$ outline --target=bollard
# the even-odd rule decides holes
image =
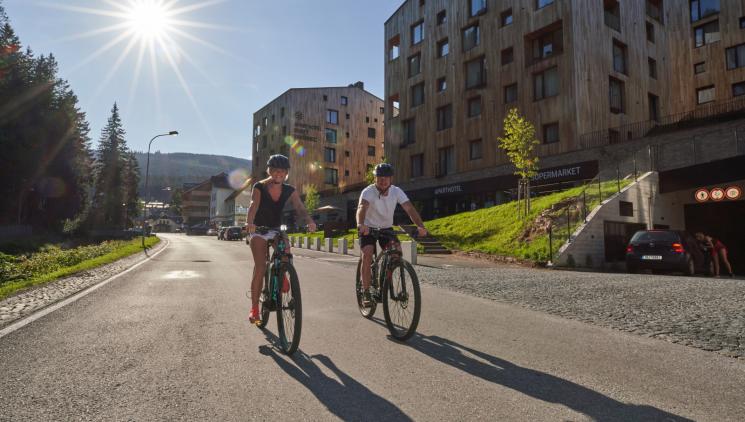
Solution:
[[[353,252],[350,254],[357,256],[361,256],[360,242],[359,238],[355,238],[353,242],[354,242],[353,245],[354,245]]]
[[[308,237],[303,237],[302,243],[301,247],[306,249],[310,249],[310,238]]]
[[[333,239],[331,238],[326,238],[324,239],[325,245],[325,251],[329,253],[332,253],[333,251]]]
[[[321,239],[319,238],[314,238],[314,250],[319,251],[321,251]]]
[[[415,241],[405,241],[401,243],[401,245],[403,254],[403,258],[408,261],[413,265],[416,265],[417,259],[417,245]]]
[[[347,243],[347,239],[345,238],[340,238],[338,241],[338,248],[337,252],[340,254],[345,255],[348,253]]]

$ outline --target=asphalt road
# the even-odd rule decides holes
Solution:
[[[368,321],[359,316],[353,294],[354,259],[298,250],[296,262],[303,290],[304,320],[300,350],[291,360],[274,349],[276,322],[272,319],[265,333],[247,323],[247,293],[252,264],[248,248],[243,242],[220,242],[214,238],[166,235],[169,246],[151,260],[76,301],[0,338],[0,420],[445,420],[648,421],[686,420],[739,421],[744,413],[745,362],[689,347],[616,331],[427,285],[423,286],[424,305],[418,335],[403,345],[389,339],[383,321]]]

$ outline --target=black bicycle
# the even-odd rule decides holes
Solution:
[[[261,319],[256,325],[260,328],[264,329],[268,323],[269,313],[273,311],[277,312],[278,335],[281,349],[285,354],[291,355],[297,350],[301,336],[302,318],[302,308],[301,295],[297,273],[292,262],[292,255],[287,252],[287,238],[285,228],[273,228],[258,226],[255,231],[260,234],[266,234],[272,231],[277,232],[276,236],[269,241],[269,246],[273,248],[273,252],[270,257],[267,247],[267,267],[260,299],[260,311]]]
[[[374,237],[376,241],[374,257],[371,267],[372,274],[370,289],[370,300],[365,300],[361,277],[362,255],[361,250],[356,275],[356,291],[357,301],[360,313],[366,318],[372,318],[377,308],[377,304],[382,302],[385,321],[392,337],[401,341],[408,340],[415,332],[419,321],[421,309],[421,295],[418,277],[412,265],[402,257],[402,252],[394,247],[397,242],[390,241],[380,254],[377,253],[377,241],[382,237],[395,238],[395,234],[404,234],[389,229],[385,230],[371,228],[369,234]]]

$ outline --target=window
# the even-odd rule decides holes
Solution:
[[[376,153],[376,149],[375,146],[368,146],[367,149],[368,152],[367,153],[368,156],[375,157]]]
[[[697,104],[703,104],[711,102],[715,100],[715,88],[712,84],[712,86],[703,87],[696,90],[697,96]]]
[[[605,25],[615,30],[620,32],[620,8],[618,0],[604,0],[604,19]]]
[[[510,48],[503,49],[501,52],[501,63],[503,66],[512,63],[514,60],[514,52],[513,47],[508,47]]]
[[[422,82],[411,87],[411,108],[416,107],[422,105],[424,102],[424,83]]]
[[[385,113],[385,109],[384,107],[380,107],[379,112],[380,114],[384,114]],[[377,119],[374,120],[377,122]]]
[[[543,143],[546,144],[555,143],[559,142],[559,126],[558,122],[553,122],[555,123],[551,123],[543,125]]]
[[[408,58],[408,62],[409,66],[408,65],[409,78],[418,75],[421,71],[421,54],[417,54]]]
[[[504,87],[504,103],[507,104],[518,101],[517,100],[518,95],[517,90],[517,83],[513,83]]]
[[[375,139],[376,135],[376,128],[373,128],[369,127],[368,130],[368,138]]]
[[[448,129],[452,127],[452,105],[448,103],[448,105],[441,107],[436,110],[437,118],[437,131]]]
[[[649,120],[655,121],[659,121],[659,100],[658,96],[654,95],[655,94],[648,93],[649,118]]]
[[[436,19],[437,25],[441,25],[447,23],[447,14],[446,10],[441,10],[437,15]]]
[[[727,69],[729,70],[738,68],[745,67],[745,44],[741,44],[736,46],[732,47],[726,49],[726,55]]]
[[[694,73],[697,74],[704,73],[706,70],[705,66],[705,62],[701,62],[694,64]]]
[[[655,37],[654,26],[651,22],[646,22],[646,35],[647,41],[652,42],[650,43],[655,43]]]
[[[341,105],[348,105],[348,98],[345,96],[341,96]]]
[[[470,8],[469,6],[470,16],[472,17],[480,15],[486,12],[487,8],[486,7],[486,0],[470,0]]]
[[[389,98],[389,105],[391,112],[392,119],[393,118],[397,118],[400,114],[400,100],[398,92],[390,97]]]
[[[421,177],[423,174],[423,154],[418,154],[410,156],[411,166],[411,178],[417,177]]]
[[[737,97],[740,96],[745,95],[745,81],[743,82],[736,83],[732,85],[732,93],[733,97]]]
[[[481,113],[481,97],[477,96],[467,100],[467,116],[470,118],[479,116]]]
[[[448,55],[449,53],[449,43],[447,38],[445,38],[437,43],[437,57],[444,57]]]
[[[280,112],[280,118],[283,118],[285,115],[285,108],[283,107],[281,107]]]
[[[629,217],[633,217],[633,204],[632,202],[624,201],[619,201],[619,215],[622,216]]]
[[[530,44],[530,48],[525,51],[528,56],[528,65],[537,62],[559,54],[563,51],[563,32],[560,22],[548,26],[526,37],[526,42]]]
[[[350,119],[350,114],[348,113],[345,114],[345,119],[348,120]]]
[[[350,151],[346,150],[345,151],[345,157],[350,157]]]
[[[536,0],[536,9],[540,9],[545,7],[549,5],[554,3],[554,0]]]
[[[713,43],[721,40],[719,25],[719,20],[713,21],[695,28],[694,29],[695,46],[700,47],[704,45]]]
[[[624,84],[623,82],[610,76],[609,81],[609,93],[610,111],[615,114],[622,113],[625,111]]]
[[[474,140],[469,142],[469,159],[472,160],[481,159],[483,156],[483,144],[481,139],[477,139],[479,140]]]
[[[619,73],[627,74],[627,46],[617,40],[613,40],[612,52],[613,60],[613,70]]]
[[[691,22],[695,22],[704,18],[711,15],[716,14],[720,12],[720,0],[690,0],[690,4]]]
[[[480,33],[478,24],[475,24],[468,27],[463,30],[463,52],[468,51],[472,49],[480,44]]]
[[[508,9],[504,11],[503,11],[500,16],[500,21],[501,27],[504,27],[509,25],[513,23],[513,20],[512,9]]]
[[[267,125],[268,127],[268,117],[264,117],[262,123],[262,125],[265,129]]]
[[[740,17],[739,20],[739,28],[741,29],[745,29],[745,17]]]
[[[388,56],[389,60],[393,60],[398,58],[400,53],[400,36],[396,35],[388,41]]]
[[[327,95],[323,95],[323,100],[324,102],[328,100],[328,96]]]
[[[345,176],[349,176],[350,174],[349,170],[345,170]]]
[[[663,0],[646,0],[646,12],[647,16],[658,21],[658,22],[662,23],[662,16],[663,4]]]
[[[324,154],[325,160],[326,162],[335,163],[336,161],[336,150],[333,148],[326,147],[324,150]]]
[[[370,120],[369,116],[366,116],[365,121],[367,123],[371,122],[370,121]]]
[[[325,137],[327,142],[335,144],[337,143],[337,132],[335,129],[327,128],[325,130]]]
[[[553,67],[540,73],[534,74],[534,99],[538,100],[558,95],[559,91],[559,84],[558,67]]]
[[[325,168],[325,183],[330,185],[337,186],[338,184],[338,171],[337,169],[329,168]]]
[[[410,119],[402,122],[402,143],[405,147],[405,145],[414,144],[416,141],[416,130],[415,119]]]
[[[438,149],[438,161],[437,176],[441,177],[450,174],[454,173],[455,169],[454,151],[454,147],[451,146],[447,147]]]
[[[350,137],[350,132],[346,131],[348,132],[345,132],[345,136],[348,140]]]
[[[477,59],[469,61],[465,64],[466,68],[466,89],[477,88],[486,85],[485,60],[485,56]]]
[[[326,119],[327,123],[334,124],[338,124],[338,110],[328,109],[327,112]]]
[[[447,82],[446,77],[441,77],[443,78],[439,78],[436,82],[436,88],[437,92],[443,92],[447,90]]]
[[[420,44],[423,40],[424,36],[423,21],[421,21],[411,26],[411,33],[412,45]]]
[[[654,78],[652,79],[657,79],[657,73],[656,62],[657,61],[652,58],[648,58],[648,69],[649,77]]]

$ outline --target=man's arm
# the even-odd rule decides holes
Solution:
[[[421,238],[427,235],[427,231],[424,227],[424,224],[418,212],[411,202],[408,201],[401,204],[402,208],[406,211],[412,221],[418,228],[418,234]]]
[[[261,195],[258,189],[253,188],[251,195],[252,199],[247,215],[246,223],[247,231],[254,234],[255,230],[254,220],[260,204]]]
[[[316,232],[316,225],[315,223],[307,212],[304,204],[300,198],[297,189],[290,195],[290,200],[295,210],[306,223],[308,227],[308,232]]]
[[[359,230],[363,235],[367,235],[369,231],[368,227],[364,225],[366,214],[370,204],[366,199],[361,199],[358,207],[356,215],[357,225]]]

